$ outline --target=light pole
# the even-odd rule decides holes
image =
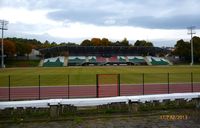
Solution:
[[[190,39],[191,47],[191,64],[190,65],[192,66],[194,62],[193,48],[193,41],[192,37],[193,39],[193,34],[197,34],[194,32],[195,26],[190,26],[192,27],[188,27],[188,34],[191,35],[191,41]]]
[[[4,47],[3,40],[4,30],[7,30],[7,27],[8,21],[2,20],[0,20],[0,29],[2,30],[2,34],[1,45],[1,68],[4,68]]]

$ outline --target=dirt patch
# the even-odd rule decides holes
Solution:
[[[67,119],[63,121],[40,122],[33,122],[23,123],[23,122],[16,124],[8,124],[4,123],[0,125],[0,128],[56,128],[95,128],[146,128],[199,128],[200,126],[200,111],[198,110],[182,110],[174,111],[176,110],[172,111],[162,111],[154,113],[143,115],[145,114],[139,115],[115,115],[103,116],[85,117],[77,116],[70,119]]]

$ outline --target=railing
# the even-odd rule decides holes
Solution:
[[[51,73],[54,75],[10,75],[6,76],[4,75],[0,75],[0,101],[15,100],[31,100],[35,99],[68,98],[87,98],[98,97],[123,96],[141,95],[150,94],[166,94],[173,93],[196,92],[200,92],[200,73],[158,73],[124,74],[115,74],[116,78],[110,77],[106,77],[105,76],[106,80],[103,79],[99,82],[96,74],[87,74],[83,75],[75,74],[71,74],[61,75]]]

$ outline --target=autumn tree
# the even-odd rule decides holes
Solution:
[[[193,40],[194,54],[194,58],[196,61],[200,61],[200,38],[196,36],[192,38],[194,39]]]
[[[93,45],[90,40],[86,39],[87,40],[83,40],[81,44],[81,46],[93,46]]]
[[[49,41],[47,39],[42,46],[43,48],[47,48],[52,46],[51,45]]]
[[[102,46],[101,43],[101,39],[99,38],[92,38],[91,40],[91,44],[95,46]]]
[[[67,43],[63,42],[57,45],[62,46],[78,46],[78,44],[70,42]]]
[[[16,45],[17,55],[22,56],[27,55],[25,54],[30,54],[32,49],[32,48],[31,44],[22,42],[16,42]]]
[[[102,46],[110,46],[111,44],[111,42],[106,38],[102,38],[101,43]]]
[[[125,38],[121,41],[117,41],[110,44],[113,46],[130,46],[129,41],[128,42],[127,38]]]
[[[128,42],[127,38],[125,38],[121,41],[121,45],[124,46],[129,46],[129,40]]]
[[[15,42],[14,42],[10,40],[4,40],[4,54],[8,56],[14,56],[16,53],[16,46]]]
[[[9,40],[16,43],[19,42],[23,43],[27,43],[31,44],[32,48],[37,49],[43,48],[42,47],[42,43],[39,41],[35,39],[27,39],[12,37],[14,38],[5,38],[5,40]]]
[[[52,42],[50,45],[50,47],[54,47],[58,45],[57,44],[56,42]]]
[[[185,42],[185,41],[181,39],[182,40],[178,40],[175,46],[175,50],[174,50],[173,54],[178,56],[183,60],[189,60],[190,58],[190,43],[189,42]]]
[[[134,46],[145,47],[153,47],[153,43],[145,41],[146,40],[137,40],[134,45]]]
[[[181,39],[182,40],[178,40],[175,46],[175,50],[174,50],[173,54],[180,57],[181,59],[189,62],[191,59],[191,43],[183,40]],[[193,50],[194,56],[194,61],[200,61],[200,38],[195,36],[194,38],[193,36],[193,44],[194,52]]]

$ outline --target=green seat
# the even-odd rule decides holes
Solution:
[[[89,59],[89,62],[92,63],[96,63],[97,61],[95,57],[93,57]]]
[[[61,59],[57,58],[57,60],[55,62],[51,61],[48,59],[47,62],[46,61],[43,65],[43,67],[62,67],[64,63],[59,60]]]
[[[144,59],[140,59],[135,57],[136,58],[130,59],[129,58],[129,62],[138,63],[144,63],[146,61]]]
[[[86,59],[79,56],[75,56],[77,57],[69,57],[68,60],[68,64],[71,65],[71,64],[74,65],[81,65],[87,61],[84,60]]]
[[[160,59],[159,61],[152,58],[150,59],[152,60],[151,63],[153,65],[169,65],[169,63],[168,62],[163,60],[164,59]]]
[[[120,56],[118,58],[118,62],[126,62],[126,59]]]

